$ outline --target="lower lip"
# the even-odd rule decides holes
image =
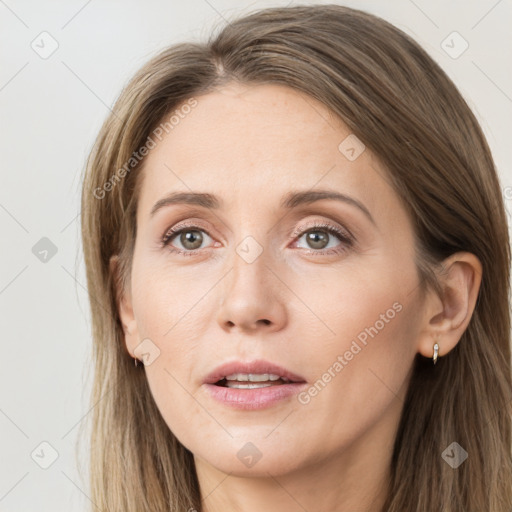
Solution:
[[[249,410],[255,410],[269,407],[281,401],[289,398],[297,394],[308,385],[306,382],[296,383],[284,384],[259,388],[245,389],[230,388],[211,384],[205,384],[206,389],[214,399],[224,404],[238,409]]]

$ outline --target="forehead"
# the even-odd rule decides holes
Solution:
[[[168,192],[190,190],[206,192],[225,197],[228,205],[256,206],[278,194],[280,199],[289,189],[306,189],[331,187],[343,192],[351,193],[372,203],[384,194],[393,194],[378,163],[367,149],[357,158],[351,161],[343,151],[343,142],[354,137],[346,125],[317,100],[290,88],[279,85],[250,85],[230,84],[220,90],[196,97],[197,104],[179,117],[179,121],[150,152],[144,161],[144,178],[139,200],[140,208],[145,215],[159,198]]]

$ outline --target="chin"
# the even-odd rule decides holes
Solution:
[[[238,446],[234,449],[219,450],[214,453],[208,450],[206,459],[200,456],[198,457],[219,471],[231,476],[248,477],[262,477],[277,476],[289,473],[296,469],[298,461],[294,460],[293,453],[287,453],[282,446],[269,449],[262,448],[258,450],[255,443],[248,442]]]

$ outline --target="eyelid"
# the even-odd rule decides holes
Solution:
[[[311,229],[317,229],[328,228],[332,229],[336,232],[338,232],[338,235],[343,237],[348,240],[355,241],[355,238],[349,230],[337,224],[332,223],[329,221],[316,219],[306,222],[306,224],[294,229],[292,233],[294,238],[305,233],[307,231]]]
[[[212,237],[209,232],[209,231],[200,220],[190,220],[186,221],[180,222],[167,229],[162,237],[162,243],[164,243],[172,238],[177,234],[183,230],[187,228],[198,228],[208,234],[208,236]]]

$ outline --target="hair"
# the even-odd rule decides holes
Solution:
[[[482,279],[473,315],[457,346],[434,366],[426,357],[416,356],[394,446],[385,511],[510,512],[512,505],[512,390],[510,336],[510,245],[504,200],[490,150],[474,114],[448,76],[412,38],[389,23],[366,12],[337,5],[299,6],[258,10],[228,23],[204,43],[182,43],[166,48],[144,65],[125,87],[103,125],[87,161],[82,190],[82,237],[92,321],[94,376],[91,398],[90,469],[91,499],[99,509],[128,512],[201,510],[201,497],[192,453],[179,442],[162,418],[152,396],[144,372],[136,368],[126,348],[117,306],[120,290],[128,290],[136,230],[136,212],[144,159],[139,157],[165,118],[189,101],[234,82],[242,84],[279,84],[306,94],[324,104],[377,156],[413,223],[420,291],[431,289],[441,294],[438,275],[443,259],[461,250],[476,254],[482,265]],[[442,452],[455,440],[469,453],[467,460],[455,470],[443,460]],[[117,272],[109,263],[112,255],[120,255]]]

